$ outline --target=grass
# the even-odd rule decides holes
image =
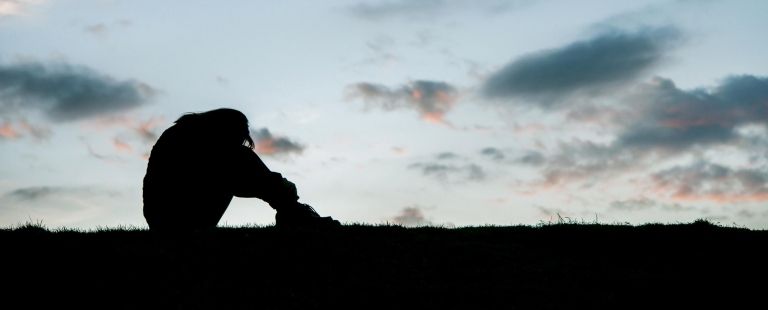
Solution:
[[[185,233],[159,234],[137,227],[98,228],[89,232],[64,228],[48,229],[41,223],[27,223],[0,230],[5,283],[4,304],[60,308],[66,306],[122,308],[326,308],[330,307],[383,308],[481,308],[556,309],[575,307],[624,309],[633,308],[736,306],[760,299],[765,289],[766,272],[764,249],[768,240],[768,231],[718,225],[701,219],[691,223],[630,225],[626,223],[600,224],[561,219],[532,226],[424,227],[408,228],[390,224],[378,225],[349,224],[332,230],[286,229],[270,226],[228,227]]]

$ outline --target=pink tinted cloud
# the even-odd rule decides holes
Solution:
[[[15,139],[19,137],[19,131],[10,124],[5,124],[1,126],[0,127],[0,136],[1,136],[8,139]]]
[[[157,140],[158,136],[154,129],[158,129],[157,128],[165,123],[165,121],[159,118],[152,118],[145,121],[138,122],[138,124],[133,128],[135,132],[145,140],[145,142],[149,142],[153,143]]]
[[[133,152],[133,150],[131,146],[117,138],[114,138],[113,140],[113,144],[116,150],[123,152],[129,153]]]
[[[83,129],[92,129],[98,132],[100,132],[113,127],[124,127],[129,129],[135,133],[144,140],[145,143],[154,143],[158,137],[156,131],[161,125],[165,124],[165,120],[160,117],[152,117],[146,120],[142,120],[137,117],[112,116],[102,117],[83,123]]]
[[[381,85],[369,83],[359,83],[348,86],[347,98],[352,99],[361,98],[367,107],[376,107],[388,111],[399,109],[412,109],[418,112],[421,119],[427,122],[446,125],[454,127],[444,119],[446,114],[452,109],[459,97],[459,93],[457,89],[451,85],[443,82],[417,80],[396,88],[391,88]]]
[[[31,135],[34,139],[39,140],[47,140],[52,134],[51,130],[47,127],[33,125],[26,121],[24,119],[14,122],[6,123],[0,126],[0,137],[8,139],[18,139],[27,135]]]
[[[549,129],[547,126],[541,124],[537,124],[533,123],[532,124],[528,124],[524,125],[521,126],[516,124],[512,128],[513,132],[516,134],[520,134],[533,133],[541,131],[545,131]]]
[[[426,225],[430,224],[430,221],[426,220],[425,216],[422,211],[420,207],[415,206],[413,207],[406,207],[402,210],[400,214],[391,219],[394,223],[405,226],[409,226]]]
[[[395,154],[399,155],[403,155],[407,154],[409,150],[407,148],[401,147],[393,147],[392,149],[395,153]]]
[[[275,136],[266,128],[262,128],[258,130],[251,130],[251,136],[255,142],[255,146],[254,148],[257,153],[261,155],[274,156],[285,156],[291,154],[302,154],[306,147],[306,146],[296,142],[284,136]]]

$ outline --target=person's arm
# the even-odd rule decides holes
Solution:
[[[237,149],[230,163],[230,186],[234,196],[248,198],[258,198],[267,202],[280,201],[297,201],[298,197],[295,185],[286,179],[279,173],[270,171],[257,154],[250,149],[244,146]]]

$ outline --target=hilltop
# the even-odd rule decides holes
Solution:
[[[371,308],[460,308],[499,307],[524,309],[577,307],[604,308],[642,308],[679,305],[684,307],[740,304],[758,300],[765,288],[766,271],[763,249],[768,239],[768,231],[721,226],[700,220],[693,223],[666,225],[661,224],[625,225],[560,223],[534,226],[495,226],[454,228],[351,225],[325,230],[266,227],[221,228],[188,233],[160,234],[140,229],[104,229],[89,232],[25,225],[0,231],[5,285],[5,302],[26,306],[136,308],[149,306],[167,308],[309,308],[335,306]]]

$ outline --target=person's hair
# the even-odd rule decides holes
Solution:
[[[219,129],[225,128],[230,129],[244,125],[245,128],[248,128],[248,119],[243,113],[237,110],[228,108],[222,108],[203,112],[189,112],[184,114],[173,123],[183,126],[206,127],[211,127]],[[252,149],[255,147],[255,143],[249,134],[245,134],[242,144]]]

